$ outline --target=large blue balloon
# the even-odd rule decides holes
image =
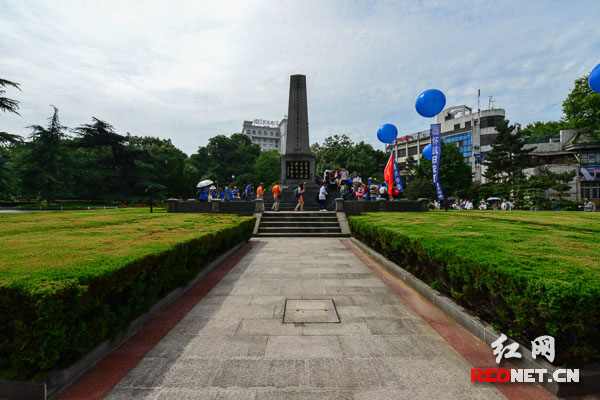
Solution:
[[[429,144],[424,148],[423,149],[422,153],[425,159],[431,160],[432,158],[432,148],[431,144]]]
[[[596,92],[600,94],[600,64],[598,64],[592,71],[589,76],[588,83],[591,89]]]
[[[377,136],[380,141],[384,143],[390,143],[394,142],[398,134],[397,128],[392,124],[384,124],[378,129]]]
[[[442,111],[446,103],[446,99],[444,94],[440,90],[434,89],[429,89],[420,94],[417,98],[415,105],[416,111],[422,116],[427,118],[436,116],[438,114]]]

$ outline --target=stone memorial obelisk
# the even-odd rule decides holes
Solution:
[[[316,160],[310,153],[308,118],[307,105],[306,75],[291,75],[290,80],[287,133],[285,153],[281,158],[281,182],[283,186],[292,186],[301,183],[305,183],[309,186],[316,186],[315,180]]]

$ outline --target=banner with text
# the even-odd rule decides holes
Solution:
[[[440,161],[441,151],[441,124],[431,124],[430,130],[431,150],[432,158],[431,156],[433,176],[433,181],[436,191],[438,200],[443,200],[444,197],[441,185],[438,178],[438,174]]]

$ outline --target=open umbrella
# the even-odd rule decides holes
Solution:
[[[204,180],[200,182],[197,185],[198,188],[206,187],[212,185],[214,182],[210,180]]]
[[[490,197],[486,200],[489,201],[501,201],[502,199],[498,197]]]

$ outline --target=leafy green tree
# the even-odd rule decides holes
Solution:
[[[9,198],[14,192],[14,175],[11,171],[10,164],[11,157],[11,153],[9,149],[4,147],[0,147],[0,199]]]
[[[593,92],[588,84],[589,75],[587,75],[575,80],[573,89],[569,93],[563,102],[562,107],[564,115],[563,120],[570,128],[579,129],[600,130],[600,94]]]
[[[467,196],[472,184],[472,174],[471,169],[468,165],[464,163],[464,157],[458,148],[453,144],[447,144],[442,142],[440,164],[438,175],[445,197],[456,196]],[[419,164],[415,168],[415,177],[420,188],[424,185],[423,181],[427,181],[434,190],[432,172],[432,162],[422,157]],[[434,196],[427,196],[431,198],[435,197],[435,189]],[[405,195],[408,197],[411,191]]]
[[[141,195],[148,183],[140,179],[140,170],[151,167],[140,162],[136,163],[134,153],[127,145],[128,137],[116,133],[110,124],[97,118],[93,118],[92,124],[84,124],[73,130],[77,136],[72,145],[79,150],[79,160],[81,165],[77,168],[79,188],[91,199],[123,200],[135,194]]]
[[[520,188],[520,183],[526,178],[522,169],[533,166],[530,154],[535,148],[525,149],[524,132],[516,130],[514,125],[509,125],[509,120],[505,120],[495,126],[498,133],[484,162],[486,169],[484,175],[489,183],[483,186],[488,186],[487,190],[492,189],[498,191],[495,195],[509,196],[518,201],[521,197]],[[483,193],[489,193],[484,188]]]
[[[431,179],[423,178],[412,179],[414,180],[407,184],[404,191],[404,195],[410,200],[415,200],[419,198],[425,198],[432,199],[436,197],[436,191],[434,187],[433,183]]]
[[[210,179],[217,182],[222,187],[228,182],[241,182],[242,175],[250,173],[252,176],[247,176],[243,179],[254,178],[254,166],[260,154],[260,147],[252,143],[250,138],[244,134],[236,133],[228,137],[224,135],[220,135],[210,138],[207,146],[199,148],[197,154],[191,156],[190,161],[200,173],[200,179]],[[245,184],[249,182],[243,182],[240,184]]]
[[[561,200],[571,188],[569,184],[576,174],[576,172],[555,173],[546,168],[540,170],[538,175],[530,176],[526,181],[522,182],[523,187],[522,192],[526,198],[526,202],[531,207],[543,209],[548,207],[548,202],[546,198],[548,191],[552,191],[552,195],[557,197]]]
[[[548,137],[555,136],[559,135],[561,129],[566,129],[566,125],[564,121],[545,121],[547,122],[535,121],[537,122],[530,123],[522,130],[523,136],[536,137]]]
[[[322,174],[326,169],[333,170],[340,170],[345,167],[352,175],[356,172],[364,178],[371,176],[379,180],[383,180],[383,171],[390,155],[382,151],[376,150],[369,144],[362,141],[356,144],[346,135],[342,135],[336,135],[326,138],[322,146],[315,142],[311,147],[311,152],[316,158],[316,165],[317,173]]]
[[[270,150],[268,151],[262,151],[254,166],[254,170],[257,181],[264,183],[267,188],[280,179],[281,167],[279,153],[275,150]]]
[[[173,145],[170,139],[163,139],[147,136],[143,137],[137,136],[128,136],[129,147],[134,150],[131,152],[136,155],[136,161],[148,167],[143,169],[143,173],[139,180],[144,187],[151,186],[155,189],[155,197],[164,198],[171,197],[186,198],[194,195],[194,188],[198,181],[196,174],[191,174],[188,168],[187,155]]]
[[[30,136],[31,142],[26,143],[19,163],[22,167],[21,171],[21,179],[24,192],[34,196],[38,196],[50,203],[61,196],[69,195],[71,190],[71,165],[70,153],[65,143],[66,135],[66,129],[60,122],[57,108],[53,106],[54,110],[53,116],[49,118],[49,123],[47,127],[37,125],[29,126],[32,131]]]

